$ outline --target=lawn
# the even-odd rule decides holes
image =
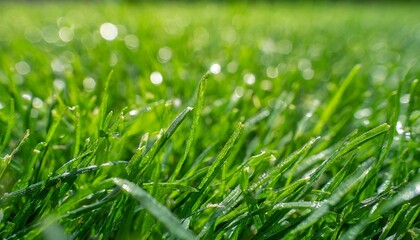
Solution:
[[[0,237],[4,239],[327,239],[420,239],[420,234],[420,71],[420,15],[416,4],[272,4],[160,3],[135,5],[80,3],[0,3]]]

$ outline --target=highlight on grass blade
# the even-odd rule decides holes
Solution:
[[[144,207],[146,211],[152,215],[167,228],[169,232],[179,239],[183,239],[190,240],[196,239],[195,235],[189,230],[184,228],[180,220],[167,208],[160,203],[154,198],[141,188],[133,183],[129,181],[122,179],[116,178],[112,178],[113,182],[120,188],[134,198]]]
[[[170,138],[177,129],[185,119],[189,113],[194,109],[190,107],[187,107],[174,119],[170,125],[159,137],[149,150],[143,156],[139,156],[135,158],[133,157],[131,161],[137,161],[135,162],[130,162],[130,166],[134,166],[134,168],[131,172],[132,176],[135,180],[136,183],[145,171],[147,167],[156,155]]]
[[[103,92],[101,104],[100,105],[99,116],[98,135],[99,133],[99,132],[104,130],[105,117],[108,106],[109,92],[109,85],[113,74],[113,70],[111,70],[107,78],[105,83],[105,87]]]
[[[2,177],[6,169],[10,163],[14,155],[18,152],[21,147],[26,141],[30,134],[30,132],[31,131],[27,130],[22,138],[18,144],[12,151],[11,153],[3,157],[0,157],[0,178]]]
[[[244,127],[245,126],[241,123],[240,122],[237,128],[233,134],[232,134],[227,142],[211,166],[206,175],[203,179],[199,185],[199,187],[200,191],[206,188],[215,177],[219,171],[215,171],[218,169],[224,164],[231,150],[236,142],[240,136]]]
[[[197,95],[196,101],[193,112],[193,119],[187,140],[184,152],[180,160],[177,164],[174,172],[171,177],[171,180],[175,180],[186,160],[193,144],[194,140],[196,137],[196,130],[198,126],[203,107],[204,103],[204,95],[210,73],[208,72],[200,79]]]

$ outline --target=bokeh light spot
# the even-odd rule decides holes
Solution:
[[[107,22],[105,23],[103,23],[100,27],[100,33],[102,37],[103,38],[108,41],[111,41],[117,38],[118,34],[118,30],[117,26],[111,23]]]
[[[161,73],[156,71],[154,72],[152,72],[150,76],[150,81],[155,85],[160,85],[163,81],[163,77]]]

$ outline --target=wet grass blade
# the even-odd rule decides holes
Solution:
[[[316,125],[314,129],[314,133],[315,135],[319,135],[325,125],[329,120],[333,114],[336,110],[342,100],[343,95],[345,91],[353,80],[359,71],[361,67],[361,65],[359,64],[354,66],[350,72],[340,85],[338,89],[322,113],[321,117]]]
[[[409,204],[404,204],[398,212],[393,218],[392,220],[387,223],[378,239],[380,240],[384,240],[388,235],[388,234],[393,226],[398,222],[399,223],[401,223],[403,219],[400,218],[404,216],[409,207]]]
[[[15,117],[15,105],[14,100],[12,97],[10,100],[10,107],[8,116],[7,120],[7,126],[6,131],[4,135],[3,140],[0,146],[0,155],[1,153],[2,154],[4,149],[9,142],[11,134],[16,122]],[[0,176],[1,178],[1,173]],[[0,156],[1,158],[1,155]]]
[[[210,218],[206,223],[199,234],[198,237],[200,239],[204,238],[209,232],[213,232],[213,227],[217,220],[218,219],[225,215],[230,211],[232,210],[232,208],[242,200],[242,192],[239,187],[236,187],[223,201],[218,204],[219,208],[214,212]]]
[[[359,235],[366,227],[371,221],[373,221],[383,214],[391,210],[402,203],[407,202],[411,200],[420,195],[420,175],[419,175],[410,182],[400,191],[392,197],[382,202],[371,215],[367,218],[363,219],[360,223],[356,225],[351,228],[343,235],[342,240],[351,240],[356,239]]]
[[[290,239],[297,234],[308,228],[314,224],[326,214],[327,214],[331,207],[332,207],[339,203],[346,194],[350,191],[361,181],[369,174],[372,168],[373,160],[365,162],[361,165],[337,187],[330,197],[324,202],[309,216],[295,228],[287,234],[286,238]]]
[[[146,170],[148,166],[153,159],[156,155],[169,139],[184,120],[192,109],[191,107],[187,107],[176,117],[167,129],[167,130],[163,132],[155,142],[151,148],[141,157],[132,159],[139,162],[139,164],[130,164],[134,165],[132,171],[134,181],[138,182]]]
[[[231,150],[241,134],[244,127],[245,126],[241,123],[240,123],[233,134],[230,137],[221,151],[218,155],[217,157],[210,167],[206,175],[201,182],[198,187],[200,191],[204,191],[204,190],[211,182],[216,176],[225,162],[229,154],[230,150]]]
[[[113,180],[115,184],[134,198],[144,207],[146,211],[152,215],[159,221],[176,237],[180,239],[192,240],[196,238],[192,232],[184,228],[180,220],[164,206],[155,199],[145,191],[133,183],[129,181],[122,179],[114,178]]]
[[[350,141],[348,144],[346,144],[337,156],[338,157],[342,156],[353,150],[365,142],[370,140],[371,139],[376,137],[381,134],[385,133],[390,129],[390,125],[389,125],[385,123],[366,132]]]
[[[9,165],[11,161],[14,156],[19,150],[24,143],[25,143],[29,136],[30,134],[28,129],[18,144],[12,151],[11,153],[3,157],[0,157],[0,179],[1,179],[6,169]]]
[[[99,137],[102,130],[103,132],[104,130],[104,125],[108,106],[109,92],[110,94],[109,85],[113,74],[113,70],[111,70],[106,80],[102,98],[99,111],[99,118],[98,131]]]
[[[171,177],[171,181],[174,181],[177,177],[188,156],[194,141],[196,137],[196,129],[197,129],[202,112],[204,103],[204,96],[206,87],[210,74],[211,73],[207,73],[200,79],[197,95],[196,101],[193,112],[193,118],[191,126],[187,140],[184,152],[181,158],[177,164],[175,169]]]
[[[253,191],[261,187],[271,179],[273,180],[277,178],[283,173],[287,170],[291,168],[296,161],[304,154],[311,149],[310,148],[320,139],[319,137],[317,138],[312,139],[308,142],[302,147],[293,153],[283,161],[271,171],[265,174],[263,174],[261,178],[255,183],[251,185],[249,191]]]

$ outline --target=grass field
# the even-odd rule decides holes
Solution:
[[[0,237],[4,239],[323,239],[420,239],[420,87],[418,81],[420,74],[420,24],[419,5],[364,5],[338,4],[332,5],[256,4],[146,4],[142,5],[82,4],[3,4],[0,9]]]

